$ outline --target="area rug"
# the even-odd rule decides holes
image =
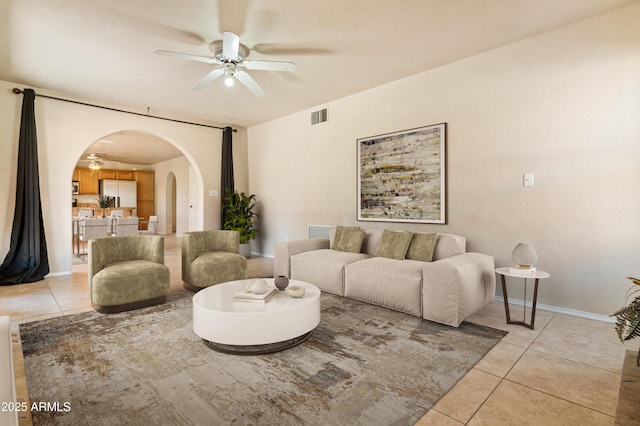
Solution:
[[[504,336],[505,332],[469,323],[453,328],[387,309],[323,293],[321,301],[321,322],[307,342],[288,350],[268,355],[228,355],[209,349],[192,330],[192,296],[187,294],[171,295],[165,304],[120,314],[104,315],[90,312],[20,325],[29,397],[41,409],[32,412],[34,425],[238,425],[412,425]]]

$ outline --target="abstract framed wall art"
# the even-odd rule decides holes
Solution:
[[[446,122],[413,129],[364,138],[357,139],[358,175],[358,221],[386,221],[442,224],[446,223],[445,183],[446,147]]]

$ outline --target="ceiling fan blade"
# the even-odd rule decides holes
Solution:
[[[239,36],[234,33],[230,32],[223,32],[223,55],[230,59],[234,59],[238,57],[239,49]]]
[[[206,75],[194,85],[192,86],[192,90],[201,90],[209,84],[224,74],[224,69],[214,69]]]
[[[296,64],[291,62],[265,61],[243,61],[242,64],[244,67],[250,70],[258,70],[281,71],[295,71],[297,68]]]
[[[253,93],[256,97],[262,97],[266,95],[265,91],[246,71],[240,70],[236,70],[235,77]]]
[[[207,63],[212,64],[220,64],[221,62],[216,59],[212,57],[193,55],[176,52],[161,50],[156,50],[155,53],[159,55],[174,57],[195,61]]]

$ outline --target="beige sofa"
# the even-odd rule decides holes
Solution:
[[[283,242],[274,244],[274,276],[281,275],[315,284],[323,291],[396,310],[437,322],[457,327],[464,320],[494,300],[495,286],[494,259],[489,255],[466,252],[466,238],[452,234],[438,233],[431,261],[383,257],[378,250],[385,231],[377,229],[364,230],[364,240],[358,253],[335,250],[335,229],[331,234],[331,239],[315,239]]]

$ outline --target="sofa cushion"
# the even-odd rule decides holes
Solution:
[[[413,233],[404,231],[399,232],[384,230],[376,251],[376,256],[400,260],[404,259],[410,244],[412,241]]]
[[[164,265],[155,262],[144,260],[133,260],[110,263],[106,265],[92,277],[91,297],[92,303],[101,306],[112,306],[119,305],[152,299],[166,295],[169,290],[169,269]]]
[[[339,227],[336,231],[336,236],[332,248],[339,251],[353,253],[360,253],[365,236],[364,230],[356,227]]]
[[[344,278],[344,265],[370,257],[362,253],[351,253],[328,249],[320,249],[297,254],[291,257],[291,278],[312,283],[324,291],[341,296],[344,296],[343,282]]]
[[[422,271],[425,263],[412,260],[399,260],[380,257],[374,257],[345,265],[345,296],[354,299],[404,312],[416,316],[422,316]]]
[[[433,255],[438,237],[437,233],[414,233],[406,254],[407,259],[422,261],[427,262],[431,262],[433,258]]]
[[[466,238],[457,235],[444,233],[438,233],[438,237],[434,251],[433,260],[435,261],[461,254],[466,253]]]

